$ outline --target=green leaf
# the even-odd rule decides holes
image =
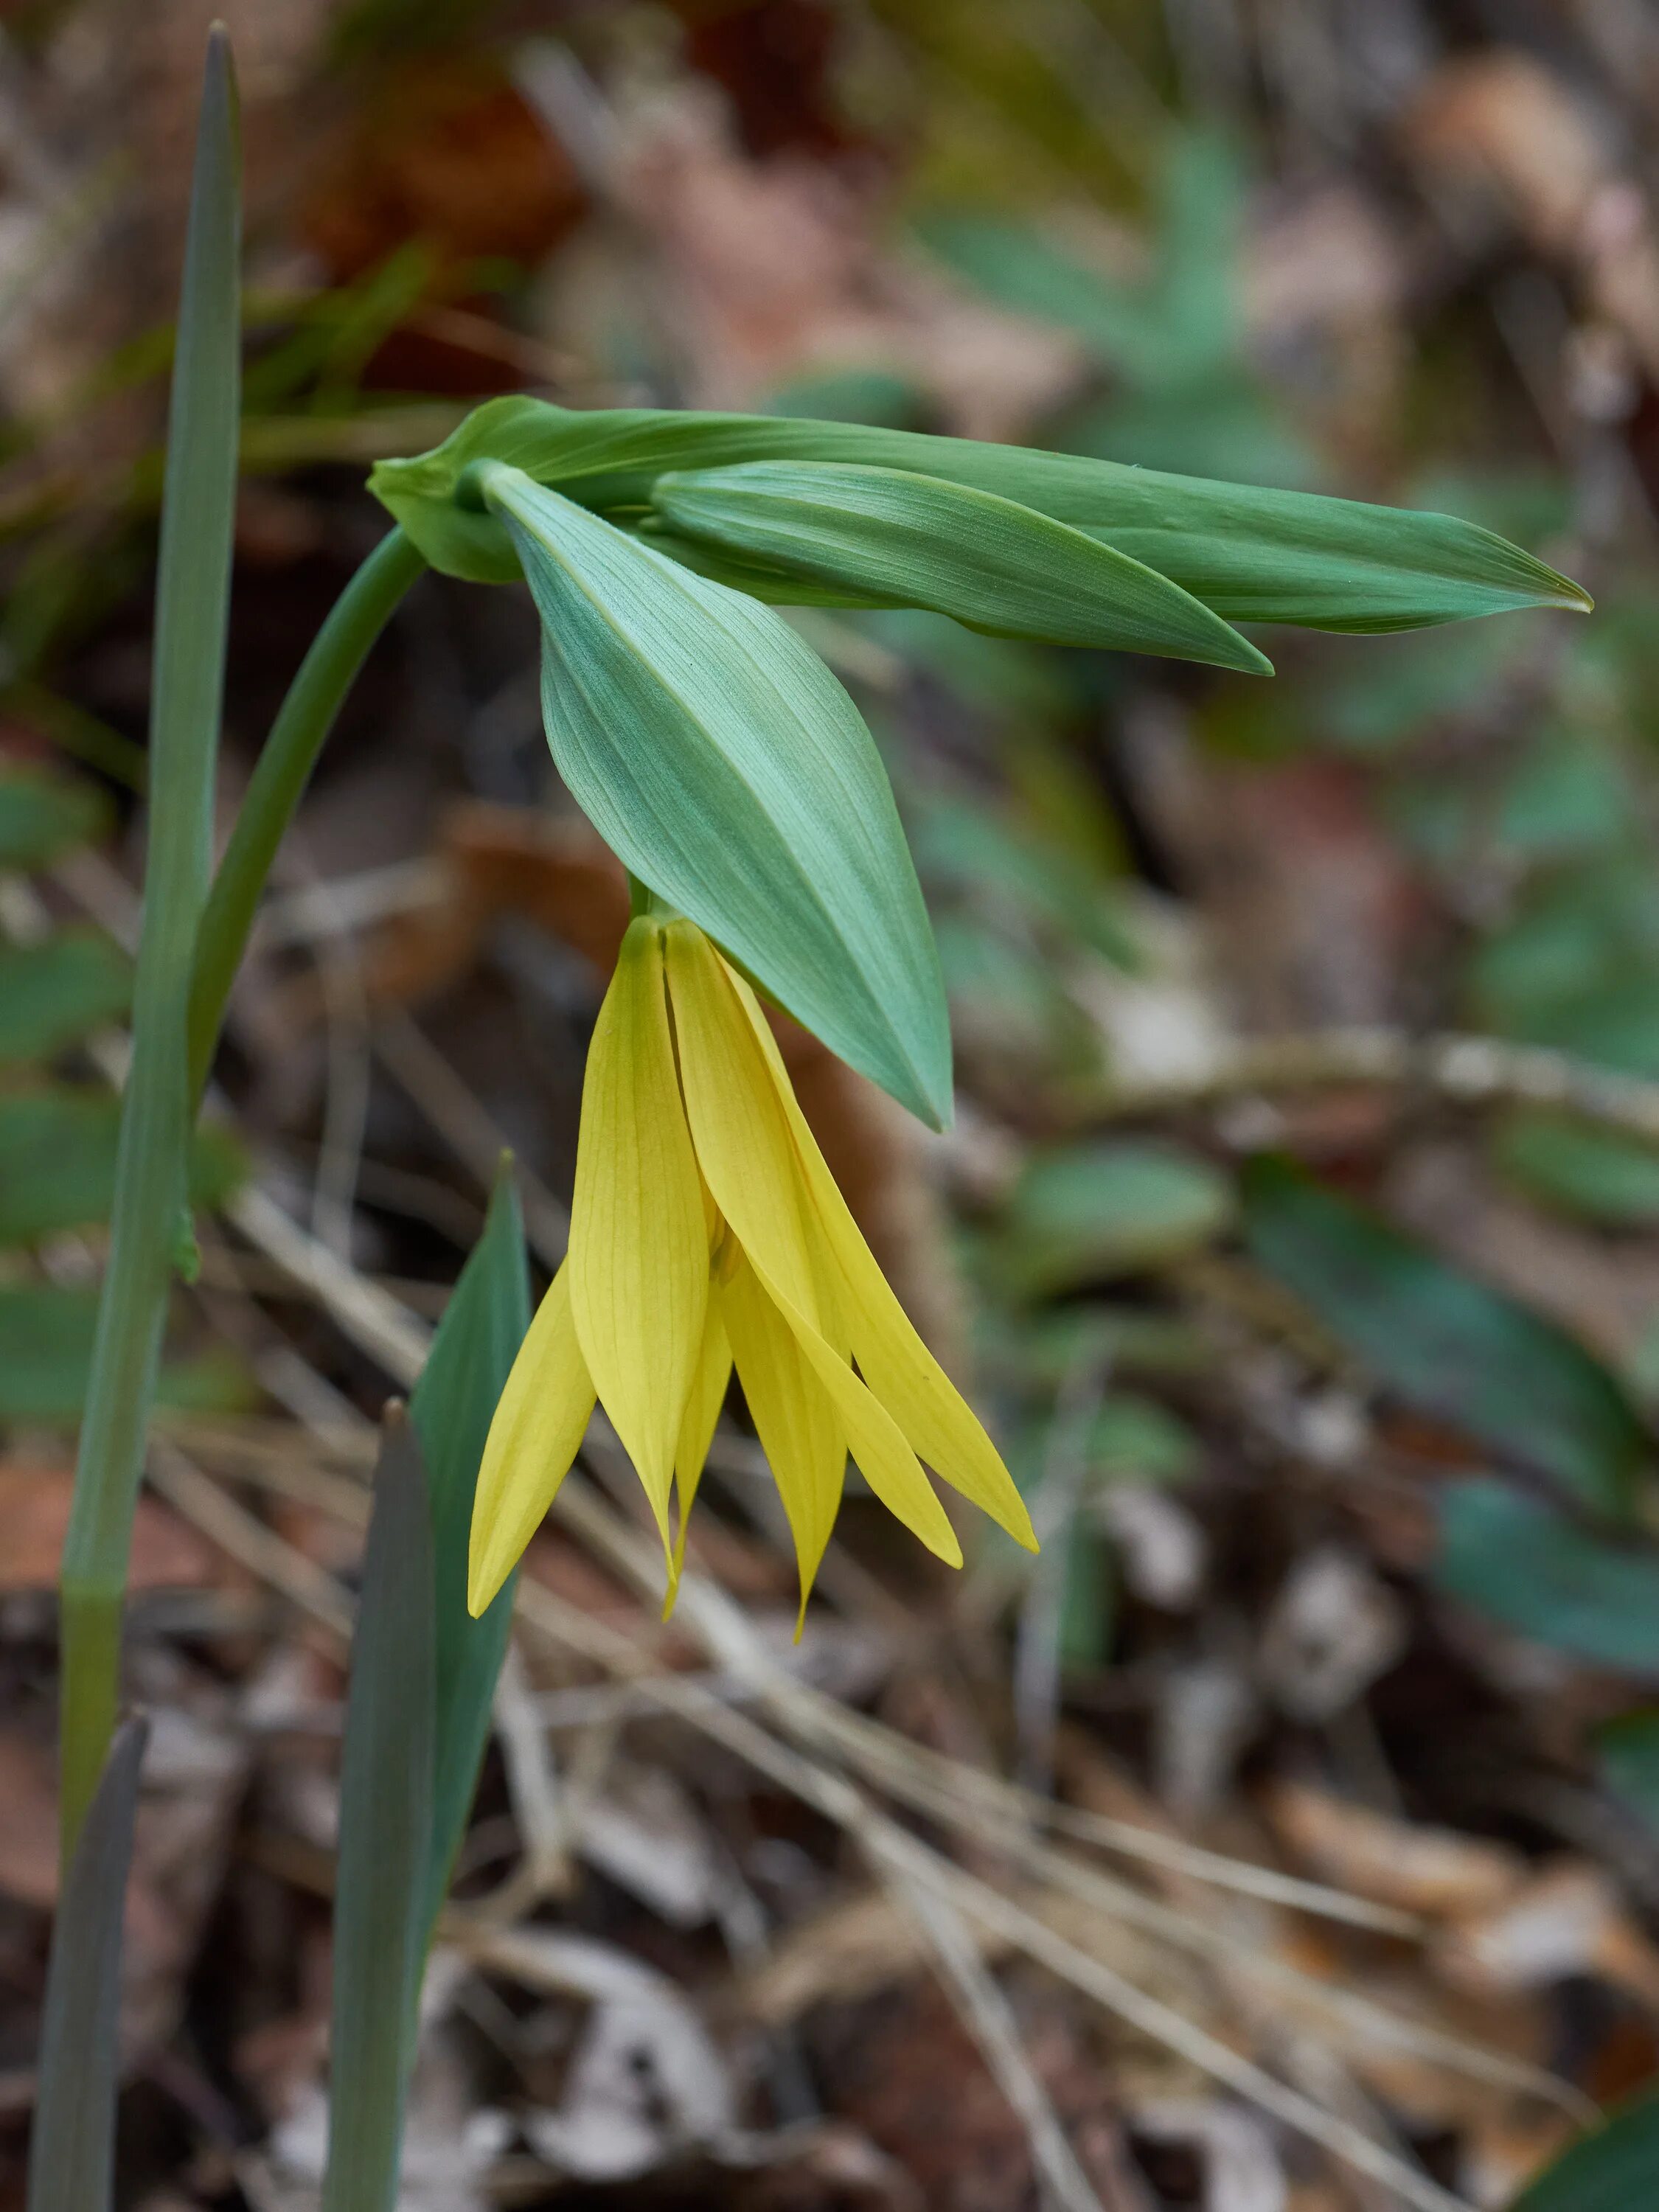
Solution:
[[[108,1262],[77,1455],[76,1481],[62,1568],[62,1807],[66,1835],[75,1835],[114,1725],[119,1685],[119,1617],[147,1424],[158,1370],[180,1208],[185,1200],[195,1105],[188,1075],[187,1013],[196,937],[211,866],[216,753],[222,716],[237,471],[241,334],[240,133],[229,36],[219,24],[208,35],[172,380],[157,560],[143,910]]]
[[[37,2096],[30,2144],[27,2212],[109,2212],[112,2192],[124,1907],[147,1723],[131,1718],[116,1733],[62,1887],[54,1926],[40,2044]]]
[[[9,768],[0,775],[0,867],[29,870],[44,866],[64,853],[101,837],[109,824],[109,809],[101,794],[91,785],[22,768]]]
[[[126,1012],[132,994],[131,963],[109,939],[94,928],[65,928],[33,945],[0,946],[0,1064],[44,1060]]]
[[[1073,1146],[1038,1157],[1028,1166],[1012,1196],[1001,1261],[1015,1289],[1029,1296],[1051,1292],[1105,1277],[1158,1265],[1203,1248],[1229,1226],[1235,1207],[1229,1180],[1202,1158],[1162,1143],[1120,1139]]]
[[[1639,1023],[1644,996],[1647,1027],[1655,1028],[1659,1003],[1653,980],[1659,975],[1659,885],[1646,852],[1562,869],[1540,886],[1517,920],[1480,946],[1468,971],[1475,1011],[1485,1024],[1542,1042],[1533,1034],[1582,1015],[1587,1003],[1623,994],[1632,1000],[1632,1017]]]
[[[757,462],[736,467],[666,473],[652,486],[652,507],[674,530],[789,574],[828,583],[863,602],[928,608],[990,633],[1060,644],[1122,648],[1271,674],[1267,659],[1202,605],[1159,575],[1085,533],[996,495],[896,469],[810,462]]]
[[[1255,1259],[1310,1305],[1320,1322],[1407,1403],[1456,1425],[1481,1443],[1542,1474],[1594,1510],[1623,1511],[1647,1448],[1644,1432],[1630,1401],[1608,1370],[1565,1331],[1448,1264],[1366,1209],[1326,1188],[1287,1161],[1261,1158],[1250,1164],[1244,1178],[1245,1236]]]
[[[1056,981],[1050,959],[1017,933],[1007,933],[968,914],[945,910],[939,915],[935,934],[948,1000],[954,1016],[957,1044],[963,1053],[1024,1083],[1036,1068],[1093,1075],[1098,1064],[1098,1034]]]
[[[491,1705],[511,1623],[514,1577],[476,1621],[466,1611],[466,1566],[476,1480],[491,1417],[531,1318],[527,1271],[520,1207],[510,1173],[503,1168],[483,1231],[444,1313],[409,1409],[428,1471],[434,1565],[435,1710],[432,1834],[427,1875],[425,1925],[429,1929],[441,1906],[467,1822],[489,1729]]]
[[[1091,1478],[1098,1482],[1127,1482],[1175,1486],[1188,1480],[1199,1469],[1201,1455],[1198,1441],[1188,1425],[1156,1401],[1127,1392],[1115,1392],[1106,1399],[1091,1425],[1088,1439],[1088,1463]]]
[[[1065,1534],[1066,1547],[1060,1618],[1060,1656],[1066,1668],[1080,1670],[1096,1669],[1108,1663],[1119,1613],[1116,1566],[1112,1544],[1099,1532],[1085,1525],[1073,1525]]]
[[[1596,1537],[1546,1505],[1497,1480],[1482,1480],[1452,1483],[1440,1499],[1439,1544],[1432,1574],[1438,1587],[1525,1636],[1597,1664],[1644,1674],[1659,1671],[1659,1554],[1630,1540]]]
[[[819,460],[907,470],[989,492],[1085,531],[1182,586],[1228,621],[1279,622],[1340,630],[1374,631],[1417,627],[1526,606],[1588,607],[1583,590],[1493,533],[1455,518],[1170,475],[1080,457],[857,425],[757,416],[643,410],[571,410],[520,397],[485,403],[429,454],[376,465],[370,485],[434,567],[478,581],[512,581],[519,572],[514,546],[498,521],[454,502],[460,477],[475,461],[504,461],[595,511],[629,518],[647,507],[656,478],[673,470],[722,468],[759,460]]]
[[[953,210],[926,216],[916,227],[922,243],[958,275],[1000,307],[1069,331],[1103,362],[1118,368],[1137,384],[1151,384],[1168,365],[1168,332],[1150,286],[1126,284],[1090,267],[1054,245],[1034,226],[988,213]]]
[[[1636,2212],[1659,2202],[1659,2099],[1649,2094],[1615,2114],[1604,2126],[1573,2144],[1516,2199],[1510,2212]]]
[[[916,428],[925,424],[932,410],[927,392],[911,379],[886,368],[848,368],[804,376],[771,391],[767,413],[780,416],[819,418],[900,428]]]
[[[1119,886],[1080,853],[1059,847],[1046,824],[1034,830],[1009,817],[1006,802],[988,804],[930,794],[911,842],[928,887],[947,886],[994,910],[1004,906],[1048,925],[1065,939],[1087,945],[1115,965],[1133,972],[1144,964]]]
[[[1538,1109],[1523,1109],[1505,1117],[1494,1136],[1494,1158],[1502,1172],[1531,1195],[1588,1219],[1613,1227],[1659,1223],[1659,1150],[1632,1137]]]
[[[427,1932],[425,1916],[432,1826],[435,1687],[433,1525],[419,1442],[401,1407],[387,1407],[353,1646],[342,1756],[339,1838],[335,1896],[328,2162],[321,2212],[392,2212],[397,2199],[404,2116]]]
[[[1085,1496],[1120,1483],[1178,1486],[1199,1470],[1202,1452],[1191,1428],[1157,1401],[1133,1392],[1114,1391],[1102,1403],[1083,1437]],[[1039,1482],[1053,1432],[1053,1417],[1046,1413],[1013,1437],[1008,1455],[1010,1468],[1024,1492]],[[1109,1338],[1097,1338],[1093,1347],[1104,1358],[1115,1354]]]
[[[746,598],[699,578],[508,467],[487,471],[488,496],[507,519],[544,623],[544,716],[555,762],[576,800],[631,873],[702,927],[830,1048],[937,1127],[950,1118],[951,1042],[937,953],[886,775],[870,733],[836,680],[780,617]]]
[[[98,1089],[64,1085],[44,1087],[0,1097],[0,1249],[34,1242],[50,1234],[108,1219],[115,1197],[121,1102]],[[190,1194],[192,1203],[210,1207],[221,1203],[246,1176],[246,1160],[232,1134],[211,1126],[197,1133],[191,1146]],[[167,1222],[167,1261],[171,1267],[177,1216]]]
[[[97,1315],[97,1291],[68,1285],[27,1283],[0,1285],[0,1424],[74,1429],[84,1407]],[[162,1365],[156,1394],[160,1405],[199,1413],[243,1412],[258,1401],[258,1389],[236,1356],[221,1349]]]
[[[1640,1816],[1656,1838],[1659,1838],[1659,1707],[1651,1706],[1626,1713],[1599,1727],[1594,1737],[1601,1778],[1604,1785]]]

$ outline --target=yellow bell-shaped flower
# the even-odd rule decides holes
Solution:
[[[838,1511],[849,1449],[875,1494],[937,1555],[959,1565],[962,1553],[921,1460],[1031,1549],[1036,1546],[1024,1504],[984,1429],[917,1335],[868,1249],[805,1122],[755,994],[694,924],[645,915],[630,924],[592,1037],[581,1112],[569,1250],[527,1334],[495,1413],[480,1470],[471,1529],[468,1603],[476,1615],[489,1603],[528,1542],[578,1451],[596,1400],[602,1402],[644,1486],[664,1540],[672,1600],[684,1551],[685,1526],[733,1364],[792,1527],[805,1602]],[[671,1534],[670,1502],[678,1486],[679,1532]]]

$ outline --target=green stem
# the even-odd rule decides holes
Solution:
[[[307,653],[263,748],[210,890],[202,922],[189,1012],[189,1065],[193,1098],[199,1099],[209,1073],[230,991],[272,863],[341,704],[374,642],[426,562],[400,527],[394,527],[365,560],[339,598]]]
[[[193,1104],[186,1076],[186,1018],[196,939],[210,873],[213,789],[227,635],[240,404],[240,161],[235,90],[227,38],[217,29],[210,38],[196,155],[171,399],[159,546],[143,918],[135,980],[131,1060],[123,1102],[108,1260],[98,1316],[62,1573],[62,1827],[67,1864],[103,1767],[118,1699],[121,1611],[145,1434],[159,1360],[172,1268],[185,1231],[186,1162]]]

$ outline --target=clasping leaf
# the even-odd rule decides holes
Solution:
[[[506,461],[586,507],[629,526],[649,513],[655,484],[670,471],[726,470],[752,462],[830,463],[908,471],[996,495],[1085,532],[1200,600],[1225,621],[1272,622],[1355,633],[1410,629],[1530,606],[1589,607],[1581,588],[1502,538],[1459,518],[1238,483],[1209,481],[1089,458],[854,423],[652,409],[569,410],[525,397],[485,402],[432,453],[377,465],[370,485],[434,567],[477,581],[510,581],[517,574],[510,538],[487,509],[455,496],[468,471],[483,461]],[[758,574],[729,579],[770,599],[763,563]]]
[[[486,464],[477,479],[484,501],[506,526],[543,619],[544,646],[543,705],[550,745],[563,780],[607,843],[637,878],[696,922],[830,1048],[935,1127],[950,1117],[951,1071],[948,1024],[937,955],[888,781],[871,735],[841,685],[778,616],[752,599],[700,576],[508,466]]]
[[[760,461],[727,468],[665,472],[652,485],[652,507],[672,528],[690,538],[761,560],[779,573],[843,589],[860,601],[930,608],[981,630],[1062,644],[1129,649],[1271,674],[1267,659],[1198,599],[1096,538],[996,494],[902,469],[817,461]]]

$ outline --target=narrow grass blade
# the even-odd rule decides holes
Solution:
[[[118,1705],[122,1599],[147,1422],[158,1369],[172,1264],[180,1239],[192,1102],[187,1078],[186,1020],[196,938],[210,875],[214,778],[228,621],[240,395],[240,155],[236,98],[228,40],[221,28],[210,35],[198,137],[173,383],[159,550],[143,921],[134,987],[133,1054],[123,1109],[112,1233],[63,1567],[63,1824],[67,1856],[102,1766]]]
[[[492,1701],[507,1644],[513,1604],[512,1577],[482,1617],[472,1620],[466,1605],[468,1544],[475,1487],[493,1413],[531,1319],[526,1260],[519,1197],[504,1162],[483,1234],[464,1268],[441,1323],[409,1409],[428,1473],[434,1553],[435,1701],[432,1823],[422,1929],[428,1932],[440,1910],[468,1818],[489,1729]]]
[[[335,1901],[329,2160],[320,2212],[392,2212],[396,2202],[404,2113],[426,1931],[422,1918],[432,1814],[434,1682],[432,1527],[419,1440],[400,1406],[387,1408],[353,1651],[343,1749],[339,1843]]]
[[[107,2212],[112,2199],[123,1912],[147,1723],[135,1717],[118,1729],[90,1805],[60,1894],[46,1996],[27,2197],[27,2212]]]

